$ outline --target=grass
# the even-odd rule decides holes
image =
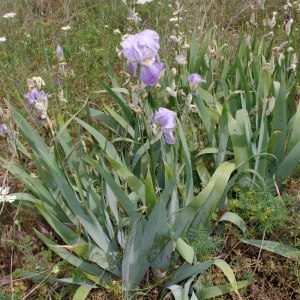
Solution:
[[[118,58],[116,49],[121,42],[121,35],[135,31],[134,26],[127,19],[127,7],[119,0],[101,1],[83,0],[53,0],[49,1],[17,0],[0,2],[0,13],[16,12],[16,17],[11,19],[0,18],[0,36],[5,36],[8,41],[0,43],[0,106],[5,112],[11,105],[22,110],[35,125],[35,119],[29,114],[27,104],[23,96],[27,92],[26,79],[35,76],[41,76],[46,82],[47,92],[51,93],[49,114],[55,116],[58,111],[62,111],[67,116],[74,114],[88,98],[94,107],[100,107],[111,102],[105,94],[93,93],[101,89],[100,80],[110,83],[109,72],[114,72],[120,82],[124,83],[127,78],[124,72],[125,61]],[[265,11],[260,10],[256,1],[238,1],[186,0],[180,4],[172,0],[154,1],[138,8],[142,22],[141,26],[157,30],[161,38],[161,58],[171,67],[175,65],[176,47],[169,35],[178,34],[189,44],[193,29],[198,27],[199,43],[209,29],[213,28],[213,38],[228,46],[225,51],[226,55],[233,51],[238,42],[241,31],[245,34],[252,30],[258,31],[258,35],[263,35],[267,29],[258,24],[275,10],[281,10],[281,0],[266,4]],[[0,298],[13,296],[18,299],[70,299],[74,292],[70,286],[51,284],[51,294],[47,291],[48,283],[23,279],[24,273],[40,271],[43,277],[63,275],[67,267],[49,250],[44,248],[30,228],[42,226],[49,234],[53,234],[40,219],[36,220],[36,215],[30,213],[25,209],[6,205],[1,207],[0,219],[1,239],[0,273],[6,280],[0,281]],[[240,278],[247,277],[255,267],[256,275],[255,283],[242,295],[246,299],[283,299],[300,294],[296,284],[300,284],[298,264],[293,265],[288,261],[271,254],[261,254],[249,246],[241,245],[236,238],[237,232],[232,228],[225,228],[221,234],[226,241],[220,254],[228,253],[227,260],[232,262],[234,270]],[[269,233],[276,237],[283,233],[287,241],[299,247],[299,206],[299,194],[289,190],[293,197],[292,204],[287,205],[288,213],[280,215],[282,222],[290,226],[272,227]],[[241,195],[243,200],[235,210],[241,213],[250,226],[259,228],[259,233],[253,233],[254,237],[261,238],[264,231],[263,222],[254,211],[260,206],[254,201],[249,204],[248,199],[257,200],[252,193]],[[111,299],[111,295],[120,300],[120,284],[116,283],[116,287],[111,287],[110,296],[104,290],[91,293],[90,299]],[[61,76],[55,50],[58,43],[63,47],[66,63],[66,76]],[[0,136],[0,155],[6,159],[13,159],[12,144]],[[8,182],[12,190],[18,191],[23,187],[0,168],[0,184]],[[57,96],[58,90],[55,84],[57,76],[61,77],[67,103],[60,102]],[[222,278],[209,273],[202,284],[208,284],[222,282]],[[174,17],[182,17],[184,21],[178,23],[168,21]],[[296,30],[299,30],[299,13],[295,23]],[[271,211],[272,225],[278,225]],[[282,34],[282,25],[276,29],[278,35]],[[57,263],[60,269],[57,274],[53,271]],[[255,23],[249,22],[252,14],[255,18]],[[281,14],[278,23],[283,24],[283,18]],[[281,282],[283,277],[287,278],[288,283]],[[154,288],[147,295],[155,295]],[[70,30],[61,30],[66,26],[70,26]],[[27,168],[31,168],[30,161]]]

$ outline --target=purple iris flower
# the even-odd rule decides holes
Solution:
[[[156,123],[160,125],[165,138],[167,144],[175,144],[175,139],[173,135],[173,131],[175,130],[176,124],[176,113],[168,109],[164,108],[159,108],[159,109],[153,116],[151,120],[151,123],[155,122]]]
[[[3,124],[0,125],[0,135],[4,135],[7,131],[7,125],[3,123]]]
[[[159,61],[158,52],[160,47],[159,42],[159,35],[155,31],[151,30],[145,30],[133,35],[131,35],[124,39],[121,45],[123,49],[122,51],[125,57],[127,58],[130,71],[133,77],[137,76],[138,65],[141,64],[141,81],[145,84],[151,86],[156,84],[160,75],[160,73],[163,69],[164,65]]]
[[[56,86],[59,87],[61,86],[61,83],[59,78],[57,77],[55,81]]]
[[[45,103],[47,100],[48,95],[43,91],[40,92],[36,89],[38,88],[34,88],[29,92],[24,95],[24,97],[28,100],[29,108],[32,109],[34,107],[35,103],[40,102]]]
[[[63,59],[63,49],[62,48],[58,43],[56,49],[56,54],[58,59],[61,60]]]
[[[194,92],[195,94],[196,90],[201,83],[205,83],[207,81],[203,79],[199,74],[195,73],[190,75],[189,74],[188,79],[187,77],[190,87],[190,88],[193,94]]]
[[[34,105],[34,103],[38,100],[39,94],[39,93],[37,89],[38,88],[34,88],[29,92],[24,95],[24,97],[28,100],[29,108],[32,109]]]

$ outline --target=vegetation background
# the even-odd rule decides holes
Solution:
[[[69,101],[58,105],[55,96],[49,99],[49,116],[55,116],[59,113],[69,117],[78,111],[88,99],[90,106],[100,109],[106,105],[115,106],[108,94],[94,93],[99,90],[103,81],[110,85],[112,72],[124,85],[128,79],[124,60],[117,56],[122,35],[135,32],[134,24],[128,18],[128,6],[122,0],[13,0],[1,0],[0,5],[0,15],[15,11],[16,16],[12,18],[0,18],[0,37],[5,37],[6,41],[0,42],[0,106],[4,117],[14,126],[10,113],[11,105],[23,112],[27,119],[45,139],[50,138],[44,128],[38,124],[36,117],[29,112],[28,105],[23,96],[27,90],[27,78],[34,76],[41,76],[47,84],[48,92],[53,95],[57,94],[56,80],[59,73],[56,51],[57,43],[63,47],[65,60],[64,97]],[[283,36],[286,17],[283,8],[287,1],[189,0],[179,2],[172,0],[154,1],[137,7],[141,29],[154,29],[160,36],[160,56],[171,69],[175,65],[176,49],[171,37],[179,33],[187,44],[191,43],[193,30],[197,28],[197,39],[204,42],[207,33],[211,30],[216,45],[225,45],[223,55],[234,60],[240,37],[252,32],[256,33],[257,40],[270,31],[263,21],[272,17],[272,12],[277,11],[277,24],[273,31],[278,37]],[[20,205],[11,205],[5,202],[0,211],[0,299],[72,299],[76,291],[73,285],[63,285],[57,282],[48,282],[49,277],[60,278],[67,274],[70,267],[40,241],[33,230],[33,226],[49,238],[56,235],[41,216]],[[238,230],[233,225],[227,224],[221,240],[214,240],[211,247],[203,249],[200,232],[209,241],[208,233],[204,230],[196,232],[198,239],[193,238],[193,231],[190,238],[204,259],[209,258],[217,254],[228,262],[238,278],[248,278],[253,271],[257,274],[243,295],[243,299],[300,299],[300,277],[299,262],[241,243],[238,238]],[[279,240],[300,247],[300,217],[299,178],[296,170],[289,179],[285,181],[282,194],[286,203],[286,214],[280,205],[271,213],[276,217],[268,219],[271,228],[267,239]],[[265,233],[264,218],[267,214],[266,209],[275,198],[262,188],[258,193],[235,191],[240,194],[240,202],[233,201],[230,208],[240,215],[250,227],[250,237],[261,239]],[[107,289],[100,289],[91,292],[88,299],[123,299],[120,283]],[[9,174],[0,165],[0,183],[9,184],[12,193],[24,190],[23,184]],[[13,139],[0,138],[0,156],[6,160],[15,160]],[[209,283],[220,284],[224,281],[224,275],[212,268],[203,279],[203,286]],[[140,299],[154,299],[159,291],[159,285],[147,286],[147,291]],[[298,34],[297,49],[299,55],[300,36],[299,31],[300,13],[294,16],[294,30]],[[34,272],[41,275],[40,281],[28,279],[26,275]],[[237,299],[235,293],[218,297],[218,299]],[[29,170],[35,170],[30,160],[23,162]],[[183,20],[175,23],[169,19],[179,17]]]

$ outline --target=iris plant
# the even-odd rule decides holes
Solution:
[[[190,75],[189,75],[187,79],[188,79],[189,85],[192,93],[196,95],[197,95],[197,90],[198,86],[202,83],[204,83],[207,81],[203,79],[199,74],[195,73]]]
[[[141,66],[140,77],[141,81],[145,84],[149,86],[154,86],[157,82],[159,78],[160,74],[164,67],[164,64],[159,61],[158,51],[160,47],[159,42],[159,35],[155,31],[151,30],[145,30],[133,35],[131,35],[124,39],[121,45],[123,49],[122,51],[124,55],[127,59],[129,68],[132,75],[136,78],[139,64]]]
[[[47,94],[43,91],[39,92],[37,88],[33,88],[32,90],[24,95],[24,97],[28,100],[29,108],[32,109],[33,107],[37,109],[42,111],[46,111],[47,109],[47,104],[48,94]]]
[[[175,139],[173,135],[173,131],[175,130],[176,124],[176,113],[168,109],[164,108],[159,108],[159,109],[153,116],[151,120],[151,123],[156,122],[161,128],[167,144],[175,144]]]
[[[59,60],[63,60],[63,56],[64,56],[62,47],[58,44],[57,43],[56,52],[57,57]]]

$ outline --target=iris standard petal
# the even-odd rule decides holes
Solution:
[[[176,125],[176,113],[168,109],[164,108],[159,108],[158,112],[155,113],[152,118],[152,121],[154,121],[159,124],[159,125],[165,129],[174,129]]]
[[[199,74],[195,73],[192,74],[188,76],[188,79],[187,77],[190,87],[191,91],[193,91],[194,92],[201,83],[205,83],[206,81],[206,80],[202,78]]]
[[[128,36],[121,44],[123,51],[124,56],[131,62],[141,62],[147,58],[154,58],[157,54],[159,47],[159,35],[155,31],[151,30],[145,30],[136,34]]]

